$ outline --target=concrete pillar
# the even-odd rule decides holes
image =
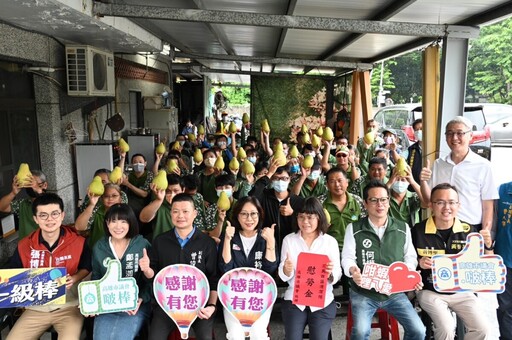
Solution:
[[[443,49],[441,65],[439,115],[438,128],[440,139],[440,157],[446,156],[450,151],[445,141],[444,134],[444,130],[446,123],[455,117],[463,114],[465,98],[465,91],[467,67],[468,51],[469,39],[444,37],[443,42]]]

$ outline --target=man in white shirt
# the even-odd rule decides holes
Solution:
[[[429,161],[420,173],[421,189],[425,201],[430,201],[430,194],[431,188],[441,183],[448,183],[456,187],[459,193],[460,203],[458,218],[472,225],[478,230],[485,229],[490,230],[493,224],[494,200],[499,198],[497,186],[494,180],[490,162],[472,151],[469,147],[472,136],[472,123],[466,117],[458,116],[447,123],[445,131],[446,141],[451,151],[448,156],[436,159],[431,171],[429,167]]]
[[[387,186],[377,181],[371,181],[363,190],[364,205],[369,216],[347,226],[342,254],[342,265],[344,272],[350,279],[351,288],[350,297],[352,312],[354,323],[351,332],[351,339],[368,339],[370,335],[372,318],[377,309],[383,309],[397,319],[404,329],[404,340],[416,340],[425,338],[425,327],[405,294],[399,293],[390,296],[360,287],[362,280],[361,273],[365,263],[375,263],[387,265],[397,261],[405,262],[410,270],[416,270],[417,262],[417,255],[413,246],[409,227],[405,222],[394,219],[388,215],[390,195]],[[421,289],[421,283],[416,288]]]

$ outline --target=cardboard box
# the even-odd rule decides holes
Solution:
[[[149,110],[155,110],[162,109],[163,107],[163,98],[160,96],[146,96],[148,97],[144,97],[144,109]]]

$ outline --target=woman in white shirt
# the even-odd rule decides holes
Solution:
[[[336,307],[333,292],[333,284],[341,278],[340,254],[337,241],[331,236],[326,234],[329,226],[321,204],[316,197],[308,197],[301,210],[297,212],[297,222],[299,230],[295,233],[287,235],[283,240],[281,252],[281,261],[279,267],[279,277],[290,285],[285,293],[281,309],[285,330],[285,340],[299,340],[303,339],[304,328],[308,324],[310,340],[323,340],[327,339],[333,321],[336,315]],[[330,260],[323,269],[323,273],[319,272],[315,274],[319,280],[321,273],[328,277],[323,307],[308,306],[292,303],[294,291],[295,278],[298,255],[303,252],[326,255]]]

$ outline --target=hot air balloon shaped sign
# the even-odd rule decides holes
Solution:
[[[188,339],[189,329],[196,318],[199,310],[205,306],[209,296],[210,289],[208,281],[206,277],[202,271],[193,266],[182,264],[178,264],[165,267],[155,276],[153,287],[156,300],[162,309],[176,324],[181,334],[181,339]]]
[[[218,295],[221,303],[240,323],[244,330],[245,336],[249,336],[252,325],[268,310],[272,308],[277,296],[277,287],[275,282],[271,276],[260,269],[240,267],[232,270],[224,274],[221,278],[218,284]]]

